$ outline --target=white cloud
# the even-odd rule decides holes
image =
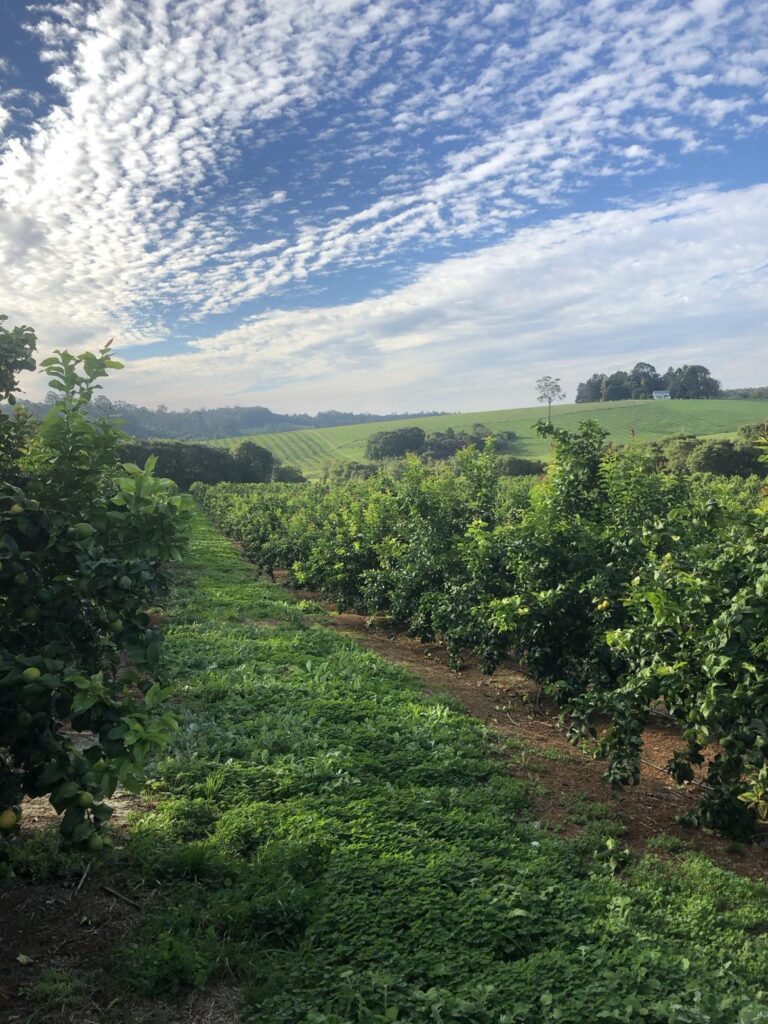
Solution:
[[[644,146],[638,144],[634,144],[624,149],[624,156],[632,160],[638,160],[646,158],[651,155],[651,150]]]
[[[766,75],[757,68],[743,65],[740,65],[729,68],[724,75],[724,81],[730,85],[756,87],[761,85],[766,79]]]
[[[768,319],[768,185],[732,192],[702,191],[636,208],[568,217],[519,232],[513,239],[467,257],[425,267],[411,284],[380,297],[338,307],[273,312],[231,331],[194,342],[190,354],[137,360],[126,369],[118,389],[121,396],[149,402],[169,401],[178,406],[265,402],[286,410],[339,407],[381,411],[430,407],[468,409],[529,403],[535,378],[545,372],[563,377],[572,395],[577,381],[595,370],[625,367],[640,358],[659,362],[702,361],[731,385],[759,379],[768,374],[764,343]]]
[[[759,45],[768,30],[768,5],[725,0],[587,0],[583,3],[494,3],[489,0],[262,0],[102,0],[89,4],[56,2],[38,28],[61,98],[27,135],[10,133],[0,155],[0,310],[37,325],[46,343],[92,344],[111,334],[136,346],[168,338],[172,323],[237,314],[246,304],[279,297],[292,286],[319,287],[330,275],[420,253],[425,245],[465,243],[485,246],[506,236],[530,214],[563,206],[589,181],[633,176],[721,141],[722,133],[759,131],[767,103],[760,90],[768,52]],[[354,368],[365,353],[382,361],[386,349],[354,315],[323,311],[276,314],[238,329],[216,343],[287,381],[299,373],[333,373],[332,363],[301,332],[323,337],[323,323],[341,331],[333,349],[335,365]],[[408,310],[390,318],[387,296],[365,310],[393,333],[390,348],[424,353],[433,344],[432,328],[402,333]],[[178,360],[188,375],[198,366],[203,388],[216,379],[202,349]],[[467,323],[486,314],[466,295]],[[446,263],[446,275],[469,271],[474,263]],[[507,244],[517,253],[527,235],[523,231]],[[437,267],[424,278],[431,289],[440,277]],[[432,323],[416,297],[413,306]]]
[[[487,16],[485,20],[491,23],[499,24],[504,22],[511,17],[515,12],[515,5],[509,2],[496,3]]]
[[[263,7],[243,0],[208,0],[204,3],[155,0],[147,7],[132,0],[107,0],[87,15],[79,5],[57,9],[61,20],[45,20],[38,26],[57,64],[52,76],[66,100],[37,125],[29,141],[11,138],[0,158],[0,223],[8,254],[0,265],[0,306],[39,319],[88,325],[92,309],[105,324],[112,320],[153,341],[158,329],[146,330],[136,310],[137,300],[205,302],[199,276],[205,265],[208,288],[217,286],[222,263],[227,263],[236,303],[239,265],[227,252],[238,236],[241,212],[223,218],[189,209],[190,201],[233,161],[247,131],[301,105],[310,105],[334,85],[330,77],[359,43],[362,23],[370,32],[385,15],[387,3],[366,6],[358,0],[274,0]],[[285,192],[268,190],[250,200],[250,213],[286,199]],[[24,260],[13,259],[23,246]]]

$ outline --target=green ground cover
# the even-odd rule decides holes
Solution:
[[[718,870],[701,857],[632,861],[615,874],[604,843],[617,831],[611,814],[591,815],[579,840],[565,840],[534,820],[528,788],[508,774],[500,747],[481,725],[446,700],[425,695],[410,675],[321,625],[279,587],[260,581],[231,545],[200,517],[168,622],[166,655],[178,686],[180,731],[153,774],[154,811],[136,820],[116,884],[138,896],[144,909],[140,924],[109,954],[97,988],[99,1002],[117,999],[103,1020],[129,1020],[130,1000],[140,996],[171,998],[185,986],[222,983],[243,986],[243,1020],[269,1024],[384,1024],[645,1021],[661,1024],[751,1024],[768,1021],[767,888]],[[94,979],[72,980],[70,991],[92,993]]]
[[[546,459],[549,455],[549,442],[535,434],[534,425],[545,413],[541,406],[529,408],[450,414],[439,416],[257,435],[248,438],[274,452],[282,462],[298,466],[309,476],[318,475],[326,464],[333,461],[364,461],[367,438],[376,431],[418,425],[428,432],[453,428],[471,429],[474,423],[482,423],[492,430],[514,430],[520,437],[518,456]],[[768,419],[768,400],[679,400],[674,401],[635,401],[553,406],[553,420],[559,427],[572,430],[584,419],[595,418],[617,443],[627,443],[634,436],[642,440],[651,440],[679,433],[700,435],[730,436],[742,425]],[[211,443],[234,447],[244,438],[235,438]]]
[[[525,788],[507,775],[484,728],[443,700],[425,696],[407,674],[321,626],[290,605],[283,590],[257,581],[229,544],[201,520],[168,637],[169,654],[184,695],[178,745],[157,768],[158,811],[136,825],[132,870],[163,885],[130,955],[130,983],[150,993],[211,979],[233,970],[244,984],[247,1011],[263,1022],[430,1021],[633,1021],[768,1020],[766,995],[760,991],[768,974],[768,943],[759,930],[768,909],[768,891],[692,858],[680,866],[648,859],[615,878],[592,856],[612,831],[590,830],[581,842],[564,842],[532,822]]]

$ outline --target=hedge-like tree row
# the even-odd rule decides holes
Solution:
[[[664,707],[680,725],[680,747],[667,767],[678,782],[690,781],[699,768],[702,798],[694,818],[700,823],[750,837],[768,817],[768,506],[760,480],[664,471],[650,446],[611,449],[599,424],[587,421],[574,433],[543,427],[554,439],[554,459],[542,479],[500,480],[492,452],[460,452],[454,465],[430,468],[413,458],[398,480],[384,473],[335,485],[196,487],[194,493],[214,520],[243,544],[247,554],[265,569],[287,568],[293,584],[328,594],[341,607],[386,612],[423,639],[443,638],[456,665],[464,652],[473,652],[491,672],[507,654],[515,656],[562,706],[573,741],[588,744],[607,761],[606,776],[614,786],[637,782],[644,724],[655,707]]]

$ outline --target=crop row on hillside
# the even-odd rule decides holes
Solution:
[[[607,758],[607,776],[616,786],[636,781],[645,719],[659,703],[679,721],[683,739],[668,769],[679,782],[686,782],[707,762],[698,821],[749,836],[768,815],[768,646],[768,526],[760,482],[657,472],[651,453],[639,446],[620,452],[607,446],[603,431],[593,422],[574,432],[556,431],[554,462],[541,482],[498,481],[492,454],[464,452],[455,466],[435,473],[414,461],[400,481],[381,476],[332,487],[221,486],[198,489],[197,495],[217,523],[243,543],[246,553],[264,568],[287,567],[294,583],[329,594],[341,607],[386,612],[424,639],[442,637],[456,661],[464,650],[477,654],[489,671],[510,652],[523,661],[567,711],[573,740],[594,744],[595,752]],[[610,725],[597,737],[595,722],[607,719]]]
[[[554,422],[563,429],[575,429],[582,420],[588,417],[594,418],[616,443],[629,443],[632,439],[651,440],[682,433],[704,436],[730,436],[742,425],[768,419],[768,401],[720,400],[634,401],[557,406],[553,408]],[[404,421],[382,421],[374,423],[257,435],[250,439],[270,449],[286,464],[296,465],[309,476],[319,476],[324,466],[333,461],[364,461],[366,442],[372,433],[402,427]],[[428,433],[449,428],[469,430],[478,422],[494,431],[513,430],[520,439],[516,454],[533,458],[547,458],[549,453],[548,443],[537,435],[535,425],[542,415],[541,407],[453,414],[409,419],[407,425],[420,427]],[[217,444],[235,446],[243,438],[234,438]]]

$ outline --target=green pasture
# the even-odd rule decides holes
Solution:
[[[297,465],[309,476],[317,476],[326,464],[336,461],[364,461],[367,438],[376,431],[419,425],[428,433],[449,428],[469,428],[480,422],[491,430],[514,430],[520,437],[517,455],[535,458],[548,457],[549,441],[536,435],[535,424],[547,412],[541,406],[526,408],[459,413],[336,427],[253,435],[249,439],[269,449],[285,464]],[[701,400],[642,401],[584,404],[564,404],[553,407],[553,421],[559,426],[572,430],[581,420],[595,418],[617,443],[627,443],[634,437],[646,441],[686,432],[699,436],[730,436],[742,425],[768,419],[768,400]],[[218,445],[233,446],[246,439],[239,437],[211,442]]]

